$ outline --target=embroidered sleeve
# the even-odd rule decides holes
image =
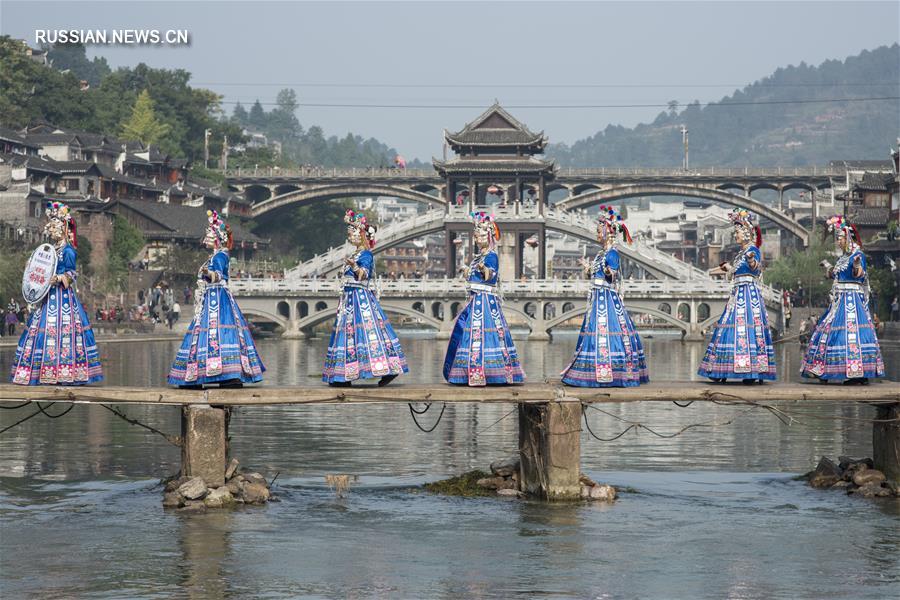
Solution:
[[[66,246],[63,251],[61,260],[63,269],[62,273],[69,279],[69,283],[75,282],[77,278],[76,260],[77,256],[75,249],[70,246]]]
[[[484,279],[486,283],[492,280],[498,271],[499,265],[499,260],[496,252],[491,251],[487,254],[483,260],[484,272]]]
[[[363,280],[371,278],[374,266],[374,258],[372,252],[367,250],[362,252],[356,260],[356,265],[354,269],[354,273],[357,280]]]
[[[612,249],[607,252],[605,259],[606,267],[612,271],[618,271],[620,266],[620,257],[618,251],[614,249]]]

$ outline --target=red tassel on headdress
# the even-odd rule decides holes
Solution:
[[[78,245],[77,240],[77,230],[76,223],[73,217],[68,220],[69,231],[70,233],[70,242],[73,247],[77,250]]]
[[[862,245],[861,238],[856,226],[855,225],[851,223],[849,226],[852,231],[854,239],[856,244],[861,247]]]
[[[756,244],[757,248],[761,248],[762,240],[763,240],[762,236],[762,232],[760,227],[761,226],[758,225],[754,226],[756,240]]]
[[[620,223],[620,226],[623,233],[623,239],[629,244],[633,243],[632,237],[627,227],[624,223]]]
[[[499,241],[500,239],[500,231],[498,226],[495,221],[493,224],[494,236],[495,240]]]

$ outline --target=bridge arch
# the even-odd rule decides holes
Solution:
[[[444,220],[446,216],[442,210],[435,210],[418,216],[416,222],[407,226],[386,228],[380,232],[381,236],[378,244],[373,251],[376,255],[383,251],[417,238],[442,231],[444,227]],[[295,275],[326,274],[340,268],[343,263],[343,258],[351,253],[351,249],[345,247],[343,251],[331,251],[326,261],[322,261],[317,257],[299,265],[291,272]],[[634,263],[658,278],[679,277],[682,275],[666,267],[653,258],[644,255],[626,245],[619,249],[629,264]],[[587,229],[554,217],[550,212],[545,221],[547,230],[557,231],[592,243],[596,243],[596,236],[593,227]]]
[[[283,207],[293,205],[300,206],[325,201],[343,198],[383,196],[399,198],[427,204],[444,204],[444,199],[437,195],[433,196],[426,193],[408,188],[367,183],[353,184],[349,183],[309,187],[270,197],[256,203],[252,208],[252,216],[257,217]]]
[[[241,311],[248,320],[253,321],[252,317],[256,317],[260,320],[264,320],[273,323],[287,330],[288,320],[263,310],[250,307],[245,307],[241,306]]]
[[[245,198],[250,202],[259,203],[270,200],[273,196],[273,191],[267,186],[257,184],[253,184],[244,188],[243,193]]]
[[[408,307],[393,304],[389,302],[385,302],[380,305],[386,313],[408,316],[422,321],[438,330],[441,328],[441,321]],[[298,321],[297,328],[302,331],[310,329],[322,323],[333,321],[336,315],[336,310],[323,310]]]
[[[691,324],[678,320],[671,315],[652,308],[639,305],[629,305],[626,301],[626,307],[629,313],[642,314],[646,314],[657,318],[667,323],[680,330],[688,332]],[[590,308],[589,304],[585,304],[562,314],[554,319],[550,320],[545,323],[546,330],[548,333],[553,329],[573,318],[584,315]]]
[[[302,188],[298,186],[293,184],[281,184],[276,186],[274,190],[274,196],[278,196],[297,191]]]
[[[771,183],[763,182],[753,184],[748,187],[748,193],[751,194],[755,191],[762,189],[767,189],[775,191],[779,191],[779,186]]]
[[[602,190],[589,192],[565,199],[557,203],[557,207],[569,209],[583,208],[639,196],[675,196],[705,199],[736,207],[745,208],[767,219],[800,238],[805,246],[809,244],[809,232],[796,221],[778,210],[750,197],[719,189],[667,183],[636,183]]]

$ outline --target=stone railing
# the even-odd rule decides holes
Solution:
[[[690,281],[668,280],[627,280],[622,283],[623,295],[631,297],[687,298],[722,297],[729,295],[732,283],[722,280]],[[342,281],[336,277],[328,279],[301,279],[291,280],[269,279],[244,279],[231,281],[228,286],[236,295],[279,294],[294,296],[334,296],[339,294],[342,288]],[[438,279],[378,280],[377,287],[381,296],[394,297],[416,297],[437,298],[464,295],[466,291],[465,282],[460,279]],[[583,298],[592,286],[590,280],[531,279],[522,281],[509,281],[500,283],[504,295],[518,298],[529,297],[537,298],[560,297]]]
[[[701,177],[719,177],[724,178],[735,177],[822,177],[844,173],[842,168],[829,166],[825,167],[812,166],[808,167],[715,167],[690,168],[686,170],[678,168],[616,167],[590,168],[560,168],[557,172],[557,177],[587,177],[594,176],[613,177],[617,176],[638,177],[676,177],[680,178]]]
[[[822,177],[840,175],[845,172],[841,166],[812,166],[810,167],[706,167],[685,169],[675,168],[628,167],[603,167],[583,168],[563,167],[556,170],[557,177],[675,177],[679,178],[706,177],[726,178],[733,177]],[[387,179],[406,178],[434,179],[440,177],[433,168],[412,168],[408,169],[365,167],[335,168],[319,167],[295,168],[262,167],[264,168],[230,169],[219,172],[227,178],[277,178],[281,177],[296,178],[300,177],[317,178],[383,178]]]
[[[219,171],[224,177],[236,179],[241,178],[309,178],[313,179],[326,178],[336,178],[395,179],[400,178],[411,179],[415,178],[434,179],[440,177],[432,168],[418,169],[379,168],[369,167],[332,168],[320,167],[296,168],[262,167],[264,168],[230,169],[223,171]]]

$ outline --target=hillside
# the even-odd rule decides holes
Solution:
[[[137,98],[144,89],[149,92],[155,115],[169,132],[158,144],[167,152],[197,162],[203,158],[204,131],[210,129],[210,155],[214,166],[221,153],[222,140],[227,136],[231,146],[242,141],[241,131],[245,127],[262,132],[283,145],[283,155],[280,159],[266,149],[229,159],[229,166],[309,163],[326,167],[391,165],[396,151],[380,141],[350,134],[341,138],[326,135],[322,128],[310,123],[303,127],[296,117],[297,99],[292,89],[279,92],[277,106],[266,112],[257,101],[248,112],[239,105],[231,117],[225,115],[222,97],[210,90],[192,86],[190,73],[182,69],[156,69],[143,64],[111,70],[104,58],[87,59],[84,46],[79,44],[61,45],[45,48],[52,66],[48,67],[28,57],[26,45],[7,36],[0,36],[0,124],[16,129],[40,122],[46,122],[61,127],[123,137],[123,123],[130,117]],[[82,79],[89,85],[82,88]]]
[[[694,103],[683,108],[661,112],[653,122],[632,128],[610,125],[604,130],[571,145],[552,144],[546,152],[564,166],[582,167],[613,166],[645,166],[676,167],[681,165],[682,149],[681,125],[689,128],[691,165],[711,166],[812,165],[839,158],[886,159],[889,148],[895,145],[900,134],[900,100],[879,101],[792,103],[799,101],[900,96],[900,45],[866,51],[845,60],[829,60],[818,66],[800,65],[777,69],[773,74],[707,106]]]

